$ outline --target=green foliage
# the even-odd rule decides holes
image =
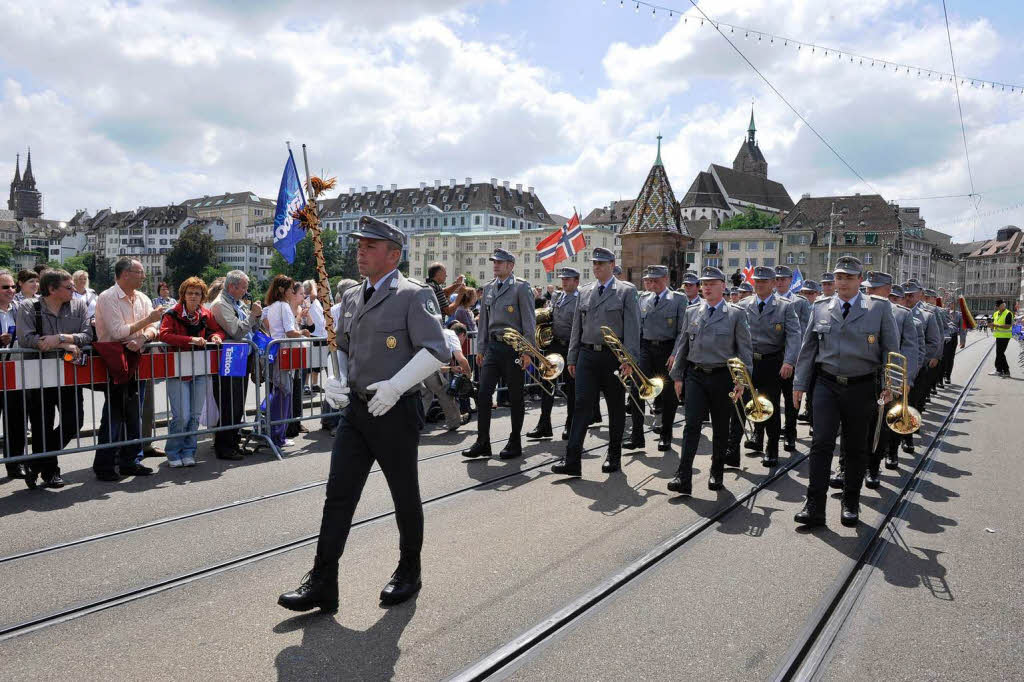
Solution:
[[[358,271],[357,256],[357,247],[356,242],[352,239],[344,252],[342,257],[340,274],[342,278],[348,278],[359,282],[360,276]]]
[[[57,261],[53,260],[49,260],[45,262],[46,267],[50,269],[65,269],[65,265]]]
[[[464,275],[465,283],[468,288],[476,289],[480,286],[475,278],[468,273]]]
[[[734,216],[723,222],[718,228],[720,230],[753,229],[764,229],[778,224],[780,221],[778,215],[761,212],[751,207],[746,213]]]
[[[94,267],[95,254],[91,252],[87,252],[76,255],[70,258],[66,259],[62,267],[72,274],[79,270],[83,270],[89,273],[91,282],[93,278],[92,268]]]
[[[0,244],[0,267],[9,268],[13,266],[14,251],[11,245],[7,244]]]
[[[215,266],[219,263],[216,254],[215,243],[211,235],[207,234],[200,225],[193,224],[184,229],[177,241],[166,256],[167,275],[166,280],[171,284],[172,290],[176,290],[182,281],[193,275],[199,275],[205,271],[208,266]]]
[[[92,260],[92,267],[89,269],[91,286],[98,292],[106,289],[114,284],[113,263],[107,258],[103,256],[95,256]]]
[[[272,254],[270,265],[270,278],[278,274],[284,274],[297,280],[302,281],[311,279],[318,281],[312,238],[308,232],[306,236],[296,247],[294,263],[288,264],[278,251]],[[323,230],[321,234],[324,250],[325,265],[329,277],[343,274],[343,265],[345,255],[342,251],[335,230]]]
[[[204,268],[200,276],[207,285],[211,285],[213,281],[219,277],[224,277],[232,268],[225,264],[213,264]],[[250,281],[255,278],[250,277]]]

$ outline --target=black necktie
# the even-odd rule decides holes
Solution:
[[[842,315],[844,319],[846,318],[850,310],[850,303],[848,302],[844,302],[843,305],[843,311]]]
[[[599,285],[599,296],[603,296],[603,293],[605,289],[605,285],[601,284],[603,285]]]
[[[500,293],[500,291],[504,283],[503,281],[498,281],[497,284],[497,289]]]
[[[765,304],[765,302],[763,301],[759,301],[758,304],[759,314],[763,312]]]
[[[709,307],[708,316],[709,321],[712,316],[716,309],[715,307]]]
[[[367,285],[365,289],[363,294],[364,304],[368,302],[372,296],[375,290],[372,286]]]

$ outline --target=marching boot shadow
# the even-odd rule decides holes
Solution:
[[[393,679],[395,666],[401,652],[398,643],[402,634],[416,612],[416,599],[388,609],[380,619],[365,631],[353,630],[338,623],[335,616],[313,612],[286,619],[273,628],[275,633],[283,634],[302,629],[302,644],[285,647],[275,658],[278,680],[301,682],[314,679],[381,681]]]

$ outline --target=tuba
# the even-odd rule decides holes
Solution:
[[[536,323],[535,342],[537,347],[541,349],[547,348],[553,342],[553,309],[549,307],[536,310]]]
[[[648,378],[640,369],[634,359],[625,348],[621,341],[610,327],[602,326],[600,330],[605,343],[616,357],[620,365],[628,365],[631,369],[631,375],[625,378],[618,374],[617,377],[638,409],[642,411],[643,407],[635,399],[632,392],[634,388],[642,401],[652,401],[664,390],[664,380],[659,377]]]
[[[508,326],[501,335],[503,341],[514,349],[517,353],[530,355],[536,364],[541,381],[540,387],[554,397],[555,391],[554,382],[564,369],[565,361],[563,357],[556,353],[545,355],[517,330]],[[521,364],[521,360],[516,359],[516,364]]]
[[[736,400],[742,397],[730,392],[734,407],[741,422],[744,426],[748,440],[756,440],[750,428],[745,422],[762,423],[768,420],[773,415],[774,407],[768,398],[756,391],[749,373],[741,359],[735,357],[727,360],[727,366],[734,383],[743,386],[745,390],[750,393],[752,399],[744,404],[742,414]]]

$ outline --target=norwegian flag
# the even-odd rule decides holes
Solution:
[[[579,219],[578,215],[575,211],[570,221],[538,243],[536,247],[538,255],[547,272],[552,272],[557,264],[562,261],[570,258],[586,247],[586,242]]]
[[[742,271],[743,276],[748,283],[752,284],[754,283],[753,278],[754,268],[751,264],[748,257],[746,267]]]

